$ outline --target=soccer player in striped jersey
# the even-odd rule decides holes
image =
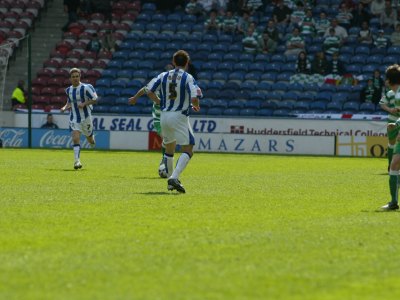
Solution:
[[[390,202],[382,207],[382,210],[386,210],[386,211],[399,209],[398,200],[399,177],[400,163],[400,137],[399,133],[400,123],[399,115],[400,109],[400,65],[395,64],[388,67],[386,71],[386,85],[388,86],[389,90],[381,100],[381,107],[385,110],[389,112],[389,118],[391,121],[388,125],[388,134],[389,140],[395,140],[395,143],[393,151],[393,156],[390,164],[389,179],[389,187],[391,198]]]
[[[154,102],[153,103],[152,110],[153,124],[154,128],[158,135],[162,138],[161,126],[160,121],[161,110],[159,102],[159,99],[154,99],[158,104]],[[128,101],[129,104],[134,105],[136,104],[138,98],[148,93],[148,89],[147,85],[143,87],[134,95],[135,96],[129,98]],[[166,175],[165,169],[163,157],[164,157],[165,149],[164,145],[162,145],[162,158],[160,163],[158,172],[160,177],[165,178],[167,178],[167,173]]]
[[[77,68],[72,68],[69,73],[70,75],[71,86],[66,89],[67,99],[67,103],[61,108],[61,112],[63,112],[70,108],[70,128],[72,132],[72,136],[74,155],[75,160],[74,169],[79,169],[83,167],[80,161],[80,137],[82,132],[85,135],[91,147],[95,147],[95,141],[93,133],[93,125],[91,115],[92,105],[97,103],[97,93],[91,84],[81,83],[81,71]]]
[[[186,72],[190,58],[187,52],[183,50],[179,50],[173,54],[173,61],[174,69],[160,74],[148,83],[148,96],[157,103],[156,99],[160,100],[161,112],[161,126],[163,141],[165,147],[164,162],[168,176],[168,190],[175,190],[185,194],[185,190],[179,179],[180,174],[183,172],[193,155],[193,148],[195,140],[189,120],[190,108],[196,111],[200,110],[199,99],[202,95],[200,88],[197,85],[193,76]],[[173,164],[175,149],[177,144],[181,146],[182,152],[177,162],[175,170]],[[156,93],[159,93],[160,98],[158,99]]]

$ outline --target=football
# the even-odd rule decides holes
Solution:
[[[159,166],[158,173],[161,178],[167,178],[168,176],[166,170],[166,168],[165,164],[160,164]]]

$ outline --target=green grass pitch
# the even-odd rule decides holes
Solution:
[[[387,162],[383,159],[221,154],[196,153],[181,178],[188,193],[167,192],[165,179],[158,178],[157,171],[160,154],[152,152],[81,151],[83,170],[73,171],[73,150],[46,150],[0,149],[0,299],[173,299],[333,299],[400,299],[399,277],[400,267],[399,237],[400,213],[379,213],[374,211],[389,200],[388,189]]]

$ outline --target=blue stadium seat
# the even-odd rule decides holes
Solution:
[[[142,109],[142,108],[143,107],[134,105],[130,105],[125,108],[125,113],[132,114],[140,114]]]
[[[125,88],[126,86],[127,80],[122,79],[118,78],[113,80],[112,79],[111,85],[112,87],[121,88]]]
[[[135,72],[129,69],[122,69],[117,72],[117,77],[120,78],[124,78],[128,80],[133,79],[133,72]]]
[[[360,103],[355,101],[349,101],[344,103],[342,109],[345,111],[357,112],[359,109]]]
[[[111,60],[107,65],[107,69],[111,69],[118,70],[121,68],[122,64],[123,63],[119,60]]]
[[[103,97],[105,96],[101,97],[98,103],[101,105],[105,105],[110,106],[115,105],[115,98],[112,96]]]
[[[223,62],[224,63],[220,63],[218,66],[218,70],[220,71],[224,71],[224,72],[228,71],[231,72],[233,68],[233,67],[231,63]]]
[[[115,100],[115,105],[128,105],[128,101],[126,97],[118,97]],[[121,96],[121,94],[119,95]]]
[[[230,100],[229,103],[229,107],[232,108],[237,108],[239,109],[244,107],[245,103],[246,102],[242,100],[238,100],[234,99],[235,100]]]
[[[290,115],[290,110],[286,109],[275,109],[273,112],[272,116],[277,117],[289,117]]]
[[[282,63],[278,63],[279,62],[275,63],[270,63],[265,66],[265,72],[280,72],[281,70]]]
[[[232,42],[232,36],[230,35],[224,34],[222,34],[218,36],[218,43],[226,45],[230,45]]]
[[[242,53],[239,60],[240,62],[249,63],[253,62],[254,58],[254,55],[246,53]]]
[[[209,63],[217,63],[221,62],[223,57],[219,54],[217,53],[211,53],[208,55],[208,59],[207,59]]]
[[[342,111],[343,103],[344,102],[338,101],[332,101],[327,103],[326,110],[328,110],[332,113],[338,113]]]
[[[255,99],[251,100],[245,101],[244,106],[244,108],[257,109],[259,109],[261,105],[261,101],[265,101],[263,100],[256,100]]]
[[[99,104],[94,106],[93,111],[95,113],[107,113],[109,112],[109,108],[111,108],[107,105],[101,105]]]
[[[115,79],[117,76],[117,71],[112,69],[106,69],[104,70],[103,70],[101,75],[103,79],[104,78]]]
[[[239,62],[234,64],[233,69],[235,71],[247,72],[248,70],[248,64],[243,62]]]
[[[224,108],[218,107],[210,107],[208,110],[207,114],[210,115],[222,115],[223,109]]]
[[[214,71],[212,72],[216,71],[217,67],[217,65],[213,62],[207,62],[202,65],[202,71],[209,71],[207,72]]]
[[[239,55],[240,56],[242,54],[243,48],[241,44],[233,44],[228,47],[228,53],[235,53]]]
[[[220,54],[222,56],[227,53],[226,45],[222,44],[214,44],[212,48],[212,52]]]
[[[382,63],[386,65],[389,65],[394,64],[399,62],[399,56],[395,55],[388,55],[384,57],[381,62]],[[400,53],[400,52],[398,53],[399,55]]]
[[[273,62],[284,63],[286,62],[286,56],[283,54],[275,54],[271,56],[270,61],[270,62],[275,63]]]
[[[266,94],[264,92],[256,91],[251,91],[249,97],[250,95],[250,100],[265,100],[266,98]]]
[[[251,72],[255,72],[264,73],[264,63],[251,63],[253,64],[249,64],[248,71]]]
[[[260,109],[268,108],[269,109],[276,109],[277,105],[277,103],[281,100],[265,100],[260,103]]]
[[[168,22],[172,22],[181,23],[182,21],[182,17],[181,15],[176,13],[172,13],[172,14],[167,15],[167,20]]]
[[[161,33],[170,34],[175,34],[176,30],[177,30],[177,26],[174,24],[170,23],[166,23],[161,26]]]
[[[310,110],[320,110],[321,112],[325,110],[326,110],[327,104],[329,102],[323,101],[315,101],[310,103]]]
[[[370,54],[370,48],[367,46],[357,46],[355,49],[355,53],[356,55],[363,54],[361,55],[366,55],[366,56]]]
[[[161,24],[166,23],[167,19],[166,15],[160,13],[156,13],[151,16],[151,22],[153,23],[157,23]]]
[[[400,46],[391,46],[387,49],[386,54],[389,55],[399,55],[400,53]]]
[[[350,61],[353,64],[365,64],[366,60],[367,62],[368,55],[364,54],[357,54],[353,56]]]
[[[244,108],[239,110],[241,111],[239,112],[240,116],[255,116],[257,110],[253,108]]]
[[[272,55],[268,54],[258,53],[260,54],[256,54],[254,58],[254,62],[257,63],[265,63],[263,64],[270,62],[271,58],[271,56]]]
[[[245,81],[249,81],[254,83],[257,84],[260,80],[261,72],[250,72],[246,74],[245,75]]]
[[[157,34],[159,33],[161,29],[161,25],[157,23],[150,23],[146,24],[146,29],[145,29],[146,31],[144,32],[148,33]]]
[[[223,55],[223,61],[225,62],[234,63],[239,61],[239,55],[232,53],[225,53],[227,54]]]
[[[240,114],[239,113],[240,109],[238,108],[233,108],[229,107],[229,108],[224,109],[222,113],[224,115],[236,116]]]
[[[120,93],[121,89],[119,88],[111,88],[113,87],[106,89],[104,92],[104,96],[108,96],[119,97],[120,95]]]
[[[265,73],[261,75],[260,80],[266,82],[270,83],[274,83],[276,80],[277,74],[279,73],[275,72],[270,72],[272,71]]]
[[[337,91],[335,90],[337,90],[335,85],[331,84],[324,84],[320,86],[319,91],[322,92],[331,92],[333,93]]]
[[[320,101],[326,102],[330,102],[332,98],[332,94],[333,94],[332,92],[324,91],[320,92],[318,92],[315,96],[315,100]]]
[[[267,117],[272,116],[273,112],[273,109],[265,108],[262,109],[256,111],[256,113],[257,116]]]
[[[257,86],[253,83],[249,82],[241,82],[240,85],[240,90],[245,91],[252,92],[258,90],[255,87]]]
[[[292,110],[294,106],[294,101],[292,100],[284,100],[284,98],[282,98],[283,100],[279,102],[277,102],[277,109],[287,109]]]
[[[124,97],[128,98],[133,96],[140,88],[135,88],[127,86],[127,87],[120,90],[120,96],[123,97]]]
[[[97,80],[95,84],[96,87],[102,87],[106,88],[110,87],[111,83],[111,80],[108,78],[101,78]]]
[[[228,80],[231,81],[239,83],[239,84],[244,81],[245,72],[235,71],[237,72],[233,72],[228,75]]]
[[[146,60],[139,62],[138,65],[138,69],[141,70],[147,70],[149,71],[154,69],[154,63],[151,61],[144,61]]]
[[[374,103],[367,102],[363,102],[365,103],[361,103],[359,107],[360,113],[361,111],[364,112],[371,113],[375,112],[376,108],[376,107]]]
[[[229,100],[221,99],[215,99],[213,102],[213,107],[217,107],[222,108],[224,109],[228,107],[228,104]]]
[[[293,105],[293,109],[296,109],[309,110],[310,106],[310,102],[306,101],[295,101]]]
[[[290,87],[289,86],[289,90],[285,93],[282,95],[282,99],[286,100],[297,101],[298,101],[298,94],[296,92],[290,91]]]
[[[217,80],[223,83],[225,83],[228,79],[228,73],[224,72],[215,72],[212,77],[212,79],[216,81]]]

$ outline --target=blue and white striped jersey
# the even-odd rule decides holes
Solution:
[[[196,97],[201,98],[202,96],[201,91],[193,77],[182,69],[176,68],[176,69],[161,73],[150,81],[147,86],[149,90],[159,95],[161,101],[160,105],[162,111],[188,111],[191,106],[191,99]]]
[[[68,98],[68,102],[71,106],[70,115],[70,121],[75,123],[79,123],[91,115],[92,105],[86,106],[83,108],[78,108],[78,103],[87,101],[88,100],[97,100],[98,97],[94,88],[91,84],[80,83],[80,85],[76,87],[71,86],[66,89],[66,93]]]

